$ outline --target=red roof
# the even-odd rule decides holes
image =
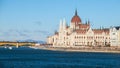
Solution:
[[[79,29],[75,31],[79,34],[86,34],[87,31],[85,30],[81,30]]]
[[[105,33],[105,34],[109,34],[109,29],[103,29]]]
[[[72,18],[71,21],[73,23],[77,23],[81,22],[81,20],[79,16],[77,15],[77,11],[76,9],[75,14]]]
[[[74,16],[73,17],[71,20],[72,23],[77,23],[81,22],[81,20],[79,16],[76,15]]]
[[[88,24],[79,24],[79,28],[83,28],[86,29],[90,28],[90,25]]]
[[[102,34],[104,31],[105,34],[109,34],[109,29],[93,29],[93,32],[96,34]]]
[[[93,29],[93,32],[96,34],[102,34],[104,31],[100,29]]]

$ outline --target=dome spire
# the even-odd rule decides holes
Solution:
[[[77,8],[75,11],[75,16],[77,16]]]

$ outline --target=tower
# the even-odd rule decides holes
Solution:
[[[64,17],[63,22],[63,28],[65,31],[66,27],[66,21]]]
[[[63,25],[62,20],[60,20],[59,31],[60,33],[63,29]]]
[[[78,25],[83,23],[80,22],[82,22],[79,16],[78,15],[77,10],[75,10],[75,14],[72,18],[71,20],[70,27],[72,30],[75,30]]]

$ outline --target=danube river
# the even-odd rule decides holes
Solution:
[[[100,53],[84,52],[70,52],[54,51],[44,50],[36,49],[32,49],[27,47],[23,47],[15,48],[15,47],[12,49],[11,50],[7,48],[2,48],[1,46],[0,51],[0,68],[120,68],[120,54],[116,53]]]

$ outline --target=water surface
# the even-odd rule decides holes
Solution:
[[[57,51],[43,50],[37,49],[33,49],[26,47],[24,47],[16,48],[15,47],[11,50],[7,48],[6,49],[4,48],[0,48],[0,68],[120,68],[120,54],[116,53],[101,53],[85,52],[67,52]]]

